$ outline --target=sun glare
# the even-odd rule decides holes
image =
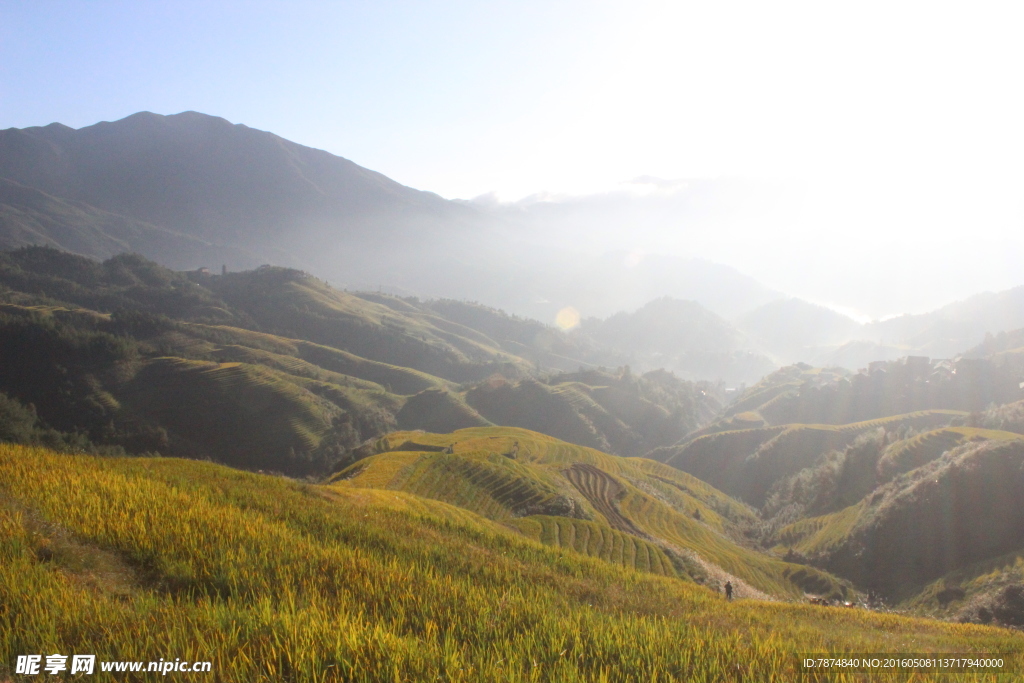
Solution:
[[[579,311],[570,306],[561,309],[556,315],[555,320],[557,326],[563,330],[567,331],[574,328],[579,325],[581,317]]]

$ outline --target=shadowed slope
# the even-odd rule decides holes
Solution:
[[[1024,547],[1024,513],[1019,503],[1019,493],[1024,483],[1024,439],[967,443],[920,468],[897,477],[854,506],[833,514],[796,523],[780,531],[779,540],[820,564],[863,585],[893,596],[913,594],[914,589],[945,574]]]
[[[818,459],[827,453],[852,443],[859,435],[881,427],[894,430],[900,427],[926,428],[944,425],[964,414],[953,411],[923,411],[845,425],[789,425],[705,434],[681,445],[654,450],[650,457],[693,474],[726,492],[759,507],[764,504],[769,491],[776,482],[814,465]]]
[[[84,203],[61,199],[0,176],[0,250],[9,250],[31,245],[48,246],[99,259],[106,259],[124,252],[162,253],[164,265],[175,268],[194,268],[198,264],[209,262],[219,263],[255,258],[241,249],[214,245],[201,239],[138,220],[101,210]]]

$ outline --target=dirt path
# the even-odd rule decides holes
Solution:
[[[733,596],[737,599],[748,599],[778,602],[778,598],[757,589],[742,579],[729,573],[719,566],[706,560],[694,551],[682,548],[663,541],[657,542],[667,553],[685,558],[701,567],[709,577],[708,586],[723,593],[725,582],[731,582],[733,587]]]

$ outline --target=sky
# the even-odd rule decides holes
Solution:
[[[778,194],[729,208],[695,228],[682,215],[677,224],[636,237],[624,224],[619,247],[627,250],[670,251],[727,263],[780,290],[869,317],[924,310],[970,294],[1024,284],[1024,6],[1019,3],[869,2],[498,2],[137,2],[0,1],[0,129],[62,122],[75,128],[145,110],[168,114],[191,110],[213,114],[340,155],[413,187],[467,200],[487,193],[506,203],[543,192],[554,197],[636,189],[635,179],[750,181]]]

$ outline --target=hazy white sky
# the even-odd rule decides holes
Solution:
[[[77,127],[146,110],[167,114],[190,109],[215,114],[341,155],[415,187],[462,199],[493,191],[506,201],[542,191],[580,194],[608,189],[642,174],[671,179],[733,177],[770,179],[788,187],[785,210],[741,212],[710,233],[689,235],[684,224],[663,243],[730,264],[788,292],[877,315],[932,306],[975,291],[1023,284],[1024,192],[1024,3],[862,2],[361,2],[0,2],[0,128],[60,122]],[[880,303],[882,291],[903,298]]]

